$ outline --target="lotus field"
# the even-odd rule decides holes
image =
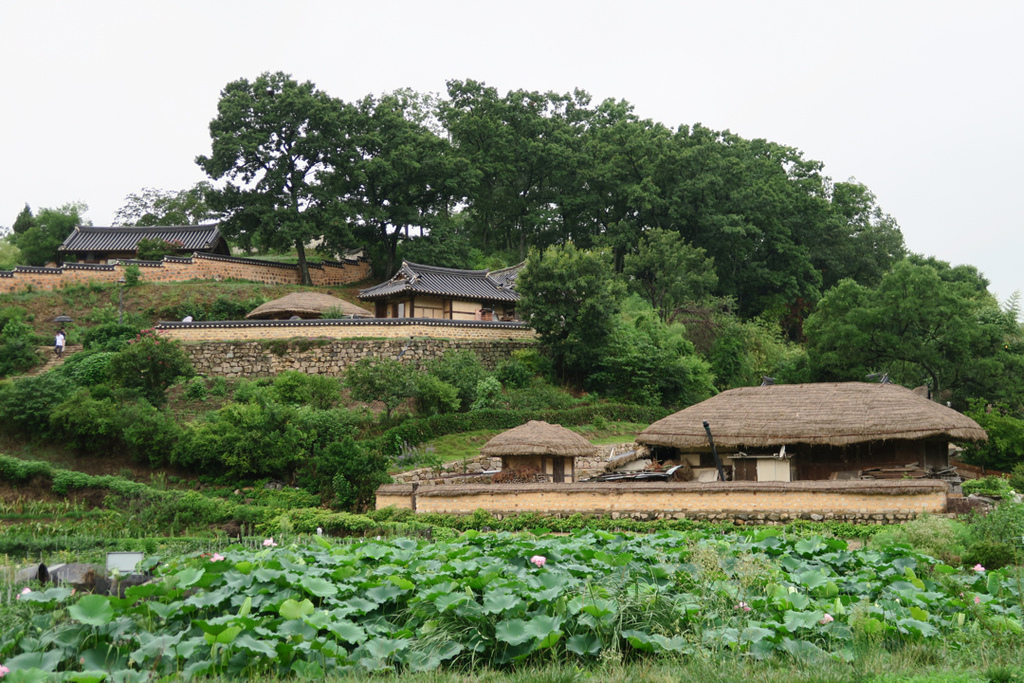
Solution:
[[[789,539],[764,529],[747,534],[663,533],[632,537],[591,530],[571,536],[468,532],[448,543],[402,538],[341,543],[317,537],[293,545],[268,541],[256,549],[237,546],[218,554],[176,558],[156,567],[156,581],[127,589],[125,598],[75,593],[63,587],[21,591],[0,636],[0,660],[9,680],[146,680],[153,676],[321,677],[332,673],[523,667],[552,662],[591,666],[603,662],[724,655],[757,659],[853,661],[861,644],[900,649],[936,639],[967,646],[983,637],[1022,642],[1022,581],[1019,569],[957,569],[903,547],[852,551],[844,541],[817,537]]]

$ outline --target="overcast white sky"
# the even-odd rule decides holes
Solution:
[[[0,0],[3,159],[0,165],[0,225],[9,226],[27,201],[34,210],[77,200],[89,204],[88,219],[108,226],[127,194],[149,187],[178,191],[204,179],[193,158],[209,151],[208,123],[214,117],[221,88],[229,81],[281,69],[346,101],[407,86],[422,92],[444,92],[446,79],[474,78],[500,90],[588,90],[597,101],[609,97],[631,101],[639,115],[672,126],[695,123],[794,146],[825,165],[825,173],[837,181],[855,177],[876,193],[880,207],[897,218],[911,250],[980,268],[1001,300],[1024,286],[1020,159],[1024,158],[1024,2],[931,1],[687,2],[435,1],[431,2],[191,1]]]

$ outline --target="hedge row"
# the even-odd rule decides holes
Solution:
[[[539,410],[519,411],[492,409],[477,410],[472,412],[437,415],[426,418],[408,420],[388,430],[381,436],[365,442],[380,449],[383,454],[390,457],[400,455],[403,444],[416,445],[449,434],[481,430],[503,430],[517,427],[531,420],[538,420],[565,426],[576,426],[590,424],[599,419],[649,424],[661,419],[670,413],[666,408],[624,404],[596,403],[564,410]]]

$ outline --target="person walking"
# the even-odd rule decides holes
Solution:
[[[55,344],[55,354],[57,358],[62,358],[63,353],[66,341],[66,334],[64,328],[62,328],[56,333]]]

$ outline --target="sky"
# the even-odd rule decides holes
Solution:
[[[181,191],[206,178],[193,159],[210,151],[209,122],[214,117],[221,89],[231,81],[280,70],[347,101],[404,88],[444,94],[446,80],[472,78],[500,90],[588,91],[596,101],[611,98],[630,101],[638,115],[673,127],[694,124],[785,144],[824,164],[824,173],[838,182],[854,178],[873,191],[881,208],[896,218],[911,251],[979,268],[1001,302],[1024,287],[1024,216],[1018,163],[1024,158],[1024,3],[972,1],[668,1],[413,1],[211,0],[191,1],[0,0],[0,132],[0,226],[10,226],[26,202],[35,210],[81,200],[90,207],[85,216],[96,225],[110,225],[126,196],[147,187]]]

